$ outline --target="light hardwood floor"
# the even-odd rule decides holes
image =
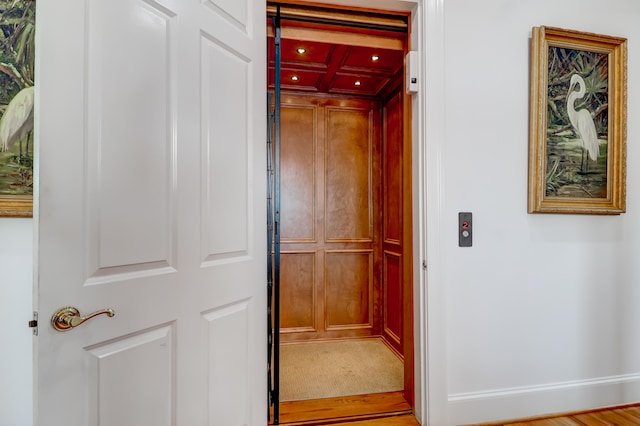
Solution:
[[[314,425],[359,426],[419,426],[401,392],[388,393],[305,401],[287,402],[281,404],[280,424],[291,426]],[[555,416],[547,416],[501,422],[482,423],[468,426],[627,426],[640,425],[640,403]]]
[[[420,426],[411,413],[411,407],[404,398],[401,392],[390,392],[373,394],[321,399],[283,402],[280,405],[280,425],[296,426],[300,425],[342,425],[346,424],[356,426],[368,425],[385,426],[401,426],[405,425]]]
[[[506,422],[483,423],[475,426],[625,426],[640,425],[640,404],[632,404],[623,406],[600,409],[576,413],[569,413],[559,416],[551,416],[517,420]]]

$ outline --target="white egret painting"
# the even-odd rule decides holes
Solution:
[[[596,214],[614,215],[626,212],[626,115],[627,71],[627,42],[626,38],[544,26],[532,28],[531,46],[528,213]]]
[[[34,74],[35,52],[34,42],[35,28],[35,0],[0,0],[0,216],[21,216],[30,215],[30,198],[33,194],[34,116]]]
[[[608,56],[602,53],[553,47],[549,48],[547,130],[547,164],[546,195],[598,198],[606,197],[607,183],[608,90]]]

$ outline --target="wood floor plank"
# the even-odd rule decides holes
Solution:
[[[612,425],[617,426],[627,426],[640,425],[640,403],[627,405],[586,411],[585,412],[569,413],[560,414],[556,416],[543,416],[535,418],[476,424],[475,426],[608,426]]]
[[[383,393],[311,400],[283,402],[280,405],[280,425],[315,425],[334,424],[345,421],[369,420],[391,415],[410,414],[411,408],[400,392]]]
[[[619,414],[629,421],[634,421],[635,423],[633,424],[640,424],[640,407],[636,406],[634,407],[623,408],[618,410],[617,409],[618,415]]]
[[[344,422],[340,423],[332,424],[332,426],[420,426],[415,417],[411,413],[406,415],[397,416],[389,417],[360,421],[356,421]]]
[[[293,426],[312,425],[355,426],[420,426],[411,412],[410,405],[403,399],[401,391],[383,394],[375,394],[318,400],[290,402],[281,404],[281,425]],[[483,426],[625,426],[640,425],[640,404],[630,405],[576,413],[568,413],[554,417],[543,417],[500,422],[482,423]]]
[[[609,411],[602,411],[598,412],[582,414],[571,416],[585,425],[619,426],[620,425],[633,424],[631,420],[620,414],[614,410]]]
[[[556,418],[552,419],[537,420],[527,421],[504,424],[510,426],[583,426],[582,423],[573,420],[569,418]]]

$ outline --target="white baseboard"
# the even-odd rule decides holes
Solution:
[[[561,382],[532,386],[528,386],[464,393],[450,394],[448,398],[448,425],[459,425],[522,418],[557,413],[563,413],[631,403],[640,401],[640,373],[612,376],[583,380]]]

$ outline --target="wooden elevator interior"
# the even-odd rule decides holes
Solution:
[[[281,9],[280,209],[280,340],[282,344],[322,340],[380,338],[404,363],[404,397],[413,406],[413,325],[411,201],[411,127],[410,95],[405,94],[404,60],[408,49],[408,16],[377,11],[321,8],[302,3],[268,2],[270,12],[279,4]],[[275,66],[272,22],[268,21],[268,91],[273,94]]]

